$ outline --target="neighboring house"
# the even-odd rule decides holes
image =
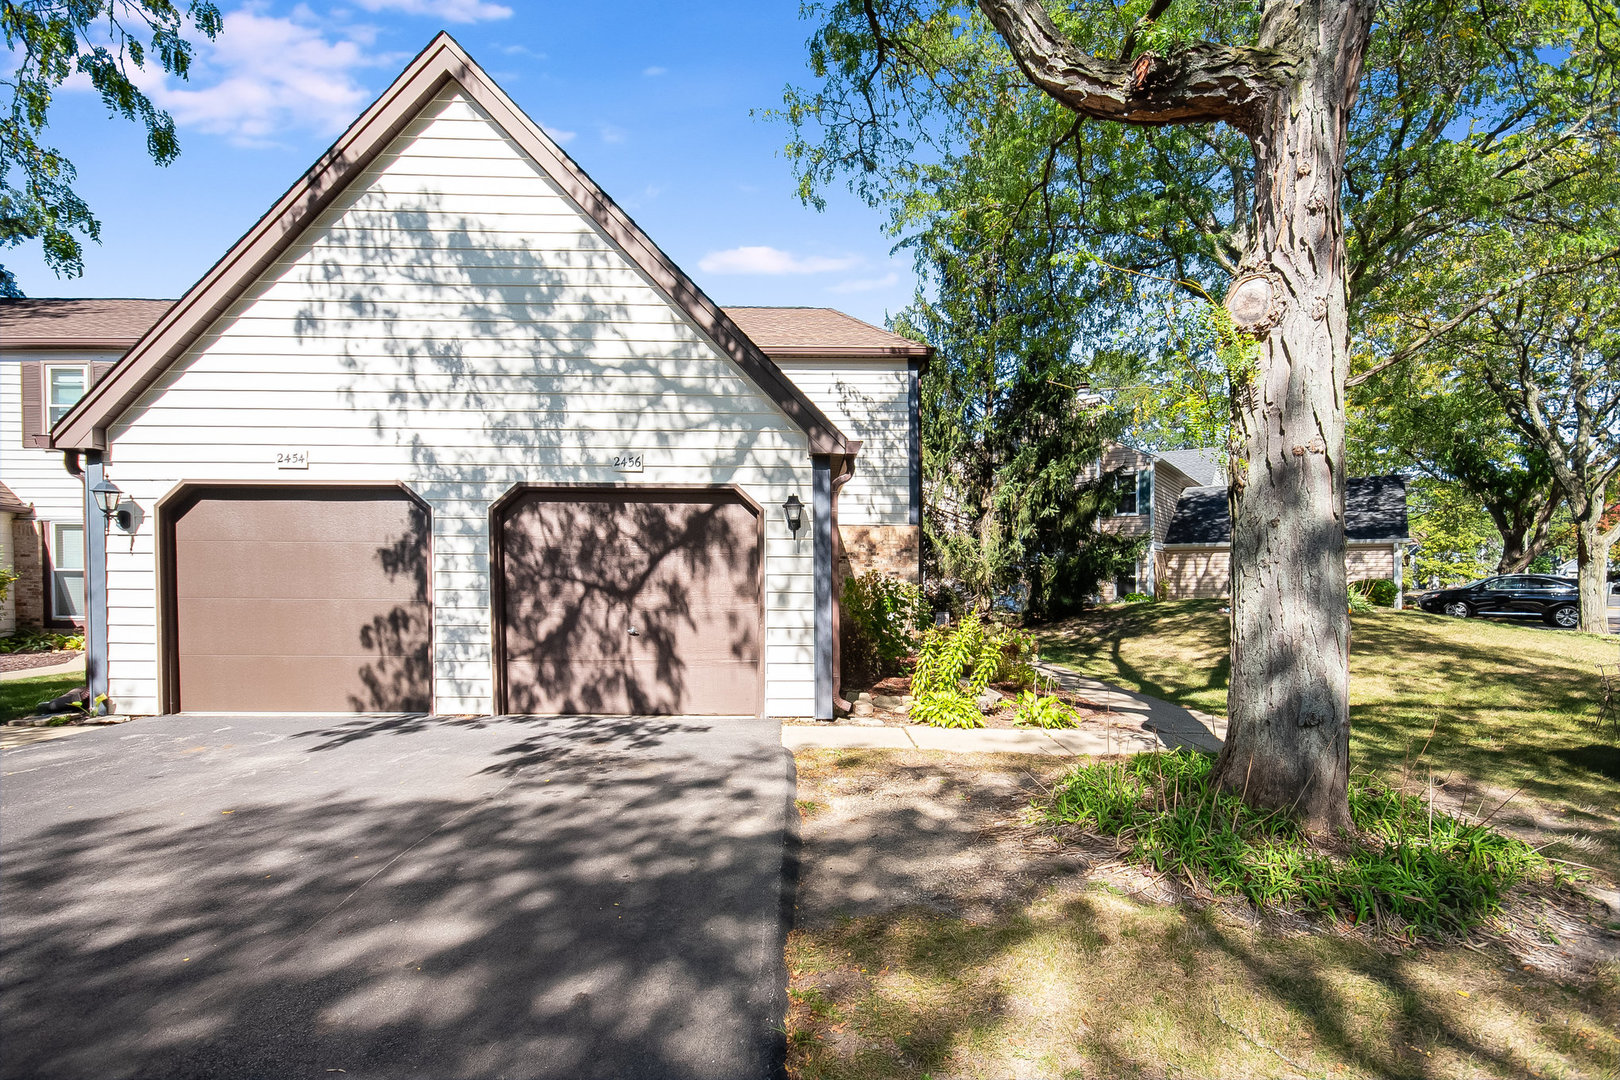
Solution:
[[[1187,488],[1180,494],[1167,534],[1162,557],[1161,578],[1166,599],[1227,596],[1230,590],[1230,517],[1227,484]],[[1397,475],[1347,479],[1345,516],[1347,580],[1351,582],[1374,579],[1391,579],[1397,586],[1396,607],[1403,606],[1403,554],[1411,542],[1408,526],[1405,480]]]
[[[35,300],[0,301],[0,483],[16,505],[7,510],[0,496],[4,557],[20,576],[6,605],[14,627],[69,629],[84,624],[84,490],[82,481],[65,470],[62,454],[49,450],[49,425],[60,419],[167,308],[170,301],[111,299]]]
[[[0,571],[16,573],[15,542],[13,535],[14,523],[19,519],[28,520],[33,517],[32,507],[20,501],[4,484],[0,482]],[[14,633],[19,626],[16,611],[17,581],[13,581],[0,601],[0,638]]]
[[[835,519],[847,528],[852,563],[917,572],[917,373],[927,348],[823,309],[719,309],[446,35],[440,35],[309,171],[51,432],[92,488],[114,486],[124,500],[109,542],[87,548],[89,678],[126,714],[164,711],[694,713],[832,717],[835,692]]]
[[[1126,479],[1127,493],[1116,513],[1098,520],[1100,530],[1126,536],[1148,538],[1148,543],[1131,570],[1100,586],[1103,600],[1112,600],[1137,592],[1155,596],[1165,542],[1178,499],[1185,489],[1219,483],[1224,479],[1221,450],[1195,449],[1149,453],[1114,443],[1105,451],[1099,465],[1088,472],[1087,479],[1095,478],[1100,471],[1121,471]]]

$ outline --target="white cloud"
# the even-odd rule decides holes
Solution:
[[[139,81],[156,104],[172,113],[178,125],[222,136],[243,145],[272,145],[289,129],[333,134],[352,121],[375,94],[356,78],[360,69],[395,66],[399,57],[371,52],[376,30],[366,26],[322,27],[302,4],[288,18],[270,16],[251,6],[228,13],[218,39],[199,48],[189,81],[180,81],[148,68]]]
[[[604,125],[600,130],[600,136],[603,142],[613,144],[618,144],[626,141],[628,134],[626,130],[614,125]]]
[[[544,133],[554,142],[560,145],[567,144],[577,137],[577,132],[558,128],[542,124],[541,127]]]
[[[430,16],[454,23],[470,23],[508,18],[514,13],[512,8],[485,0],[356,0],[359,6],[371,12],[393,11],[408,15]]]
[[[767,246],[743,246],[722,251],[710,252],[699,261],[699,268],[704,272],[716,274],[741,274],[774,275],[827,273],[850,269],[861,264],[862,260],[857,256],[800,256]]]
[[[510,44],[502,47],[500,51],[507,55],[520,55],[529,57],[535,60],[543,61],[548,59],[548,54],[533,49],[525,45],[519,44]]]
[[[667,69],[660,66],[651,66],[643,69],[642,74],[645,77],[655,77],[663,75],[667,73]]]
[[[897,272],[892,271],[879,278],[859,279],[842,282],[825,288],[827,292],[840,294],[876,291],[894,286],[899,283],[899,276]]]

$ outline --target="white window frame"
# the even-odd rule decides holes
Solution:
[[[54,362],[44,365],[43,374],[42,399],[45,427],[48,432],[61,417],[52,415],[53,409],[61,408],[63,416],[89,392],[92,374],[90,364],[86,362]],[[76,370],[82,373],[84,390],[78,399],[66,405],[58,405],[52,402],[52,378],[54,373],[62,370]]]
[[[54,521],[49,523],[47,534],[49,539],[51,572],[49,608],[51,621],[78,623],[83,621],[85,617],[82,609],[86,601],[85,587],[87,555],[87,534],[82,522],[68,521]],[[58,610],[58,597],[59,579],[63,574],[76,575],[80,578],[80,614],[65,613]],[[66,529],[78,530],[81,547],[78,569],[63,569],[60,564],[60,552],[62,548],[62,532]]]

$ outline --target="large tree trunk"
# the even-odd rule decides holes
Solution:
[[[1259,366],[1251,382],[1234,396],[1234,439],[1231,476],[1232,642],[1228,710],[1230,730],[1216,767],[1218,783],[1255,805],[1289,808],[1314,830],[1347,825],[1349,624],[1346,598],[1344,396],[1349,347],[1340,189],[1349,117],[1370,28],[1371,3],[1308,0],[1278,20],[1297,19],[1300,25],[1274,30],[1304,44],[1296,80],[1272,100],[1252,138],[1257,162],[1253,246],[1226,300],[1235,325],[1260,337]]]
[[[1549,546],[1551,520],[1560,502],[1558,488],[1555,481],[1544,493],[1529,496],[1517,505],[1485,503],[1485,508],[1502,537],[1503,551],[1496,570],[1498,574],[1521,574]]]
[[[1603,507],[1601,500],[1593,500],[1592,506],[1576,520],[1578,572],[1577,583],[1581,611],[1580,628],[1584,633],[1609,634],[1608,611],[1609,586],[1608,575],[1609,554],[1614,540],[1614,533],[1601,527]]]

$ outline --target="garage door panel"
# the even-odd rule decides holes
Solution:
[[[321,489],[264,493],[223,491],[198,494],[173,522],[171,604],[179,708],[195,711],[426,711],[431,699],[431,608],[428,598],[429,516],[398,489]]]
[[[762,679],[760,522],[751,506],[727,492],[651,492],[632,496],[534,492],[516,501],[504,514],[501,543],[503,586],[502,625],[508,709],[525,712],[691,713],[756,713]]]
[[[375,542],[291,543],[276,541],[209,541],[187,543],[188,550],[196,557],[190,572],[175,583],[179,597],[279,597],[288,582],[298,582],[301,594],[350,599],[426,600],[428,581],[426,565],[402,565]]]
[[[375,604],[370,612],[356,611],[355,600],[344,598],[182,598],[178,606],[178,643],[182,653],[262,654],[266,640],[278,643],[277,651],[289,655],[412,655],[427,646],[431,612],[427,604]],[[254,628],[251,634],[241,633],[244,625]]]
[[[426,712],[430,709],[428,651],[423,649],[407,663],[378,664],[375,656],[197,656],[188,658],[185,674],[190,689],[183,687],[183,708],[195,712]],[[311,696],[311,687],[320,687],[319,697]],[[242,695],[243,688],[252,688],[251,696]]]

